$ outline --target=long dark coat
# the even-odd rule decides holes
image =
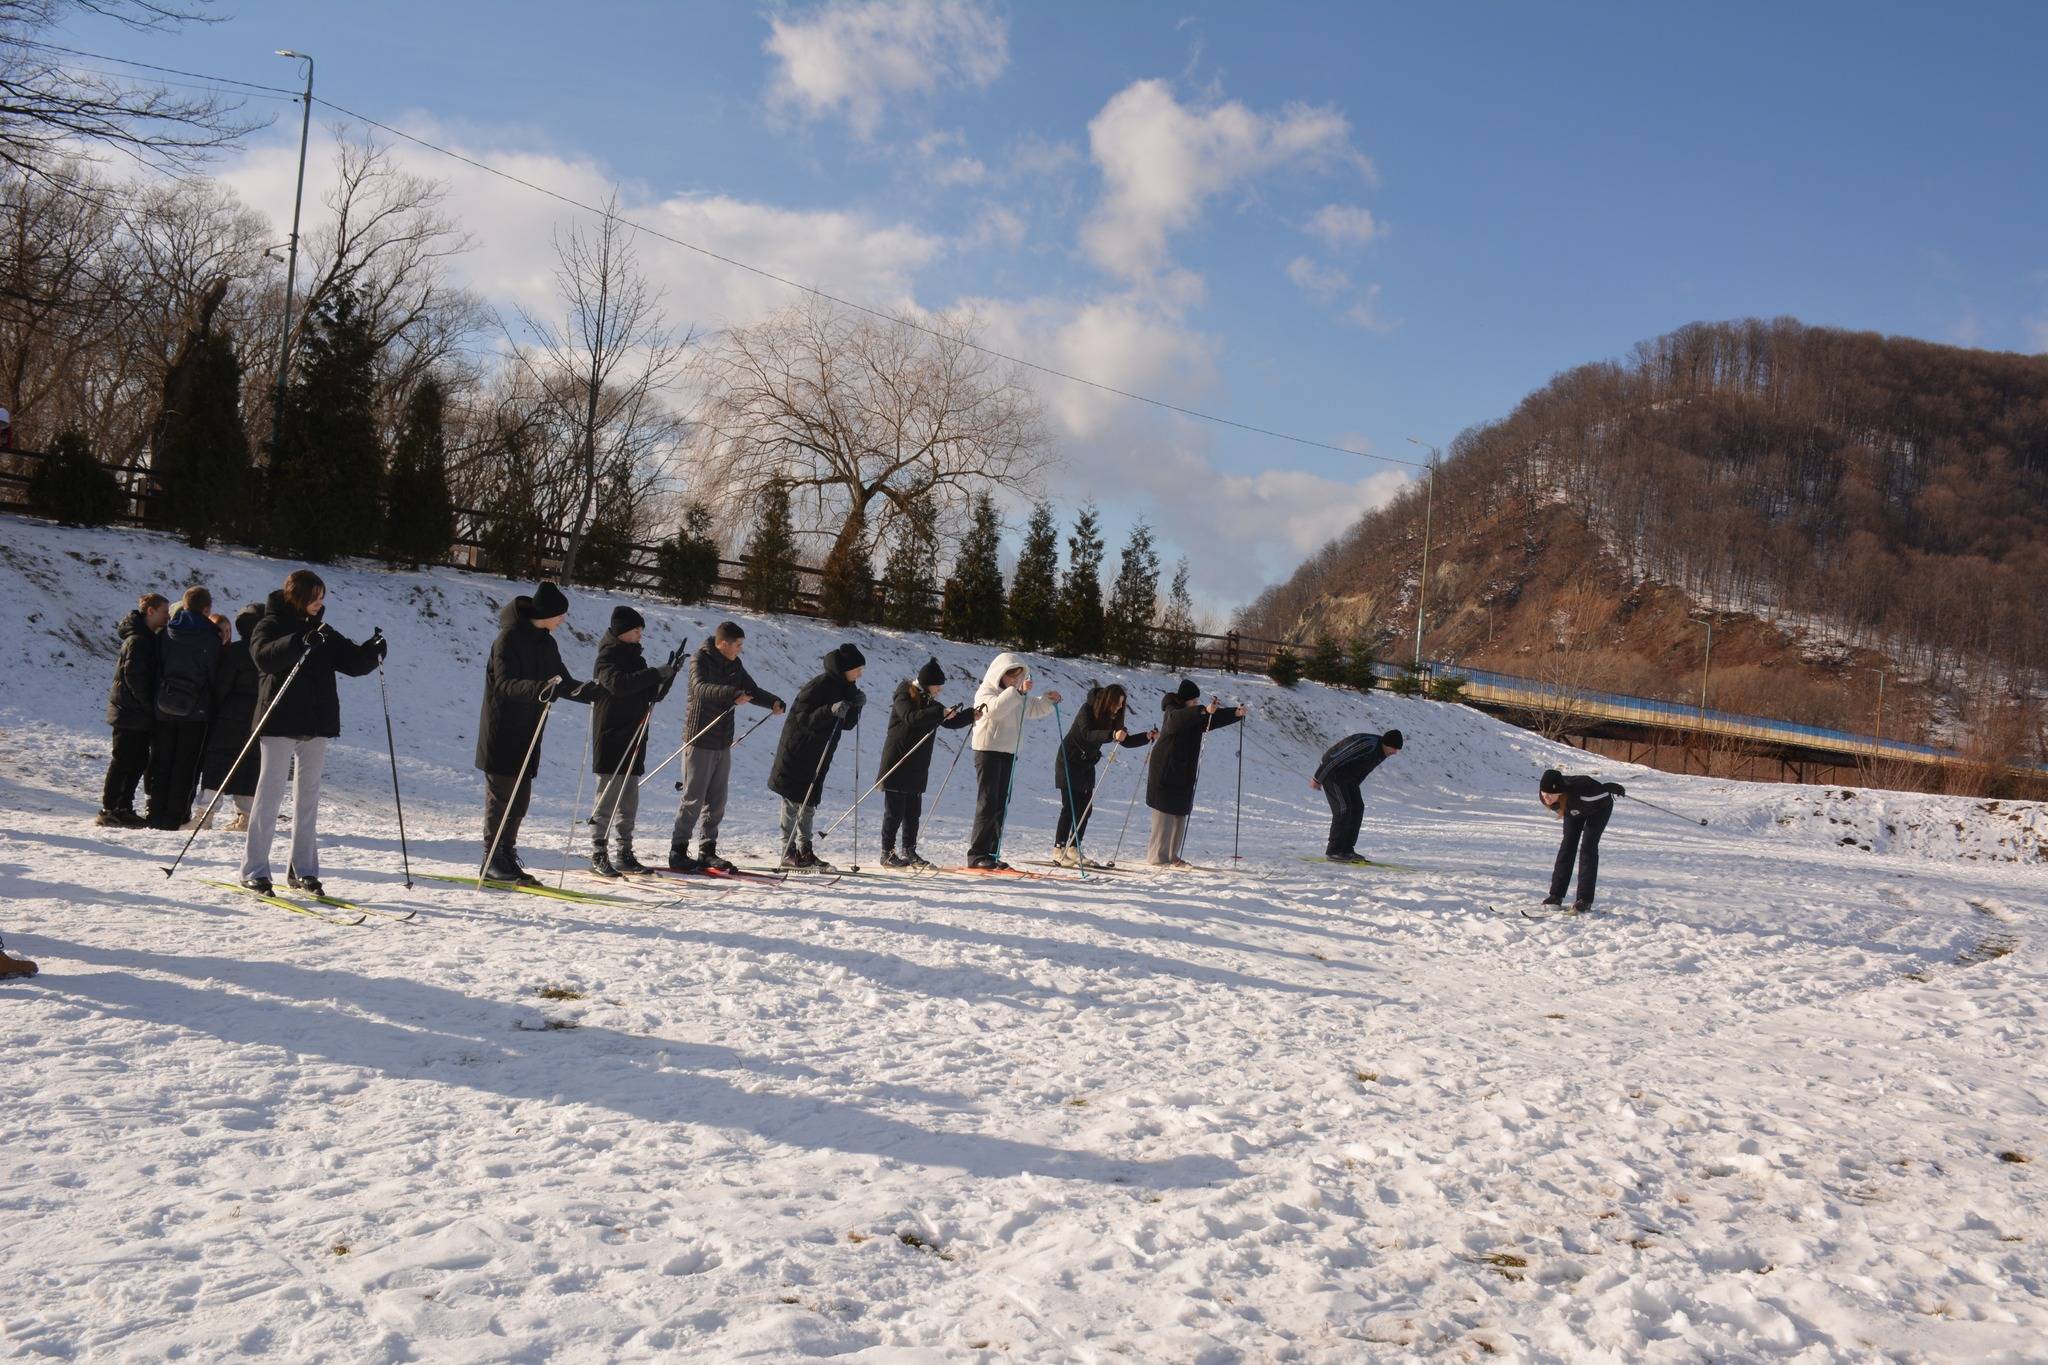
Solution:
[[[1122,716],[1106,725],[1097,724],[1093,703],[1103,689],[1093,687],[1077,711],[1059,750],[1055,751],[1052,776],[1055,790],[1065,791],[1069,773],[1078,781],[1098,767],[1104,748],[1115,742],[1115,729],[1124,728],[1127,736],[1120,746],[1124,748],[1140,748],[1152,743],[1146,732],[1131,725],[1127,705]]]
[[[939,729],[961,729],[974,724],[973,708],[965,706],[949,720],[945,718],[945,703],[940,701],[910,680],[900,683],[894,694],[878,771],[889,775],[882,782],[884,791],[901,794],[922,794],[927,787],[935,742],[923,742]]]
[[[824,671],[805,684],[789,707],[769,776],[769,789],[789,801],[815,803],[822,789],[842,731],[856,725],[866,695],[833,666],[833,655],[827,655]],[[841,722],[832,714],[831,707],[840,700],[852,703],[852,712]]]
[[[106,712],[107,723],[115,730],[151,732],[155,724],[155,699],[161,664],[160,646],[156,633],[148,627],[145,615],[139,608],[129,612],[118,625],[118,634],[121,642]]]
[[[338,634],[310,650],[305,638],[320,620],[305,615],[289,604],[281,590],[270,592],[263,615],[250,632],[249,649],[261,676],[256,709],[260,716],[303,655],[305,663],[261,728],[264,736],[308,738],[339,736],[340,730],[337,673],[358,678],[374,670],[383,657],[381,646],[355,643]]]
[[[261,613],[260,609],[243,611],[236,619],[238,638],[224,649],[213,679],[212,720],[202,764],[202,786],[209,790],[224,790],[228,796],[254,796],[260,764],[253,752],[229,778],[229,770],[248,739],[256,714],[260,678],[249,644],[250,634]]]
[[[541,749],[534,736],[544,709],[541,690],[551,677],[564,679],[555,693],[559,698],[581,685],[569,675],[553,634],[535,625],[532,597],[523,594],[510,601],[500,612],[501,629],[493,644],[487,666],[474,759],[475,766],[487,774],[509,776],[518,774],[532,744],[532,759],[526,771],[537,771]]]
[[[1165,698],[1160,738],[1150,758],[1146,801],[1150,808],[1173,816],[1190,816],[1197,782],[1202,745],[1206,733],[1238,722],[1234,708],[1219,708],[1212,716],[1200,706],[1183,703],[1177,695],[1169,694]]]
[[[599,645],[592,677],[608,695],[593,705],[592,771],[604,777],[618,771],[631,746],[630,774],[644,774],[648,732],[640,727],[651,706],[667,694],[668,686],[660,670],[646,664],[643,648],[639,643],[625,643],[608,630]]]

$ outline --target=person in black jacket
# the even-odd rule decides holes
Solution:
[[[1360,863],[1369,861],[1357,853],[1355,845],[1363,820],[1362,782],[1388,758],[1402,750],[1404,739],[1398,728],[1380,734],[1361,733],[1348,736],[1327,750],[1310,781],[1310,787],[1324,793],[1331,811],[1331,827],[1325,855],[1331,861]]]
[[[325,584],[311,569],[290,572],[282,589],[269,594],[263,615],[250,632],[250,651],[260,675],[256,712],[262,718],[258,748],[261,758],[240,876],[243,885],[269,895],[272,890],[270,851],[287,779],[292,782],[294,802],[292,846],[287,872],[289,885],[317,896],[326,894],[319,878],[318,808],[326,747],[341,732],[336,674],[359,677],[376,669],[387,651],[380,630],[358,645],[324,623]]]
[[[599,644],[592,676],[605,695],[593,705],[592,767],[599,783],[591,821],[593,843],[592,870],[603,878],[648,871],[635,857],[632,844],[638,808],[639,776],[644,772],[647,733],[653,708],[665,698],[680,666],[686,643],[680,644],[662,666],[647,666],[642,646],[645,620],[636,610],[623,605],[613,608],[608,631]],[[616,857],[608,853],[607,837],[616,828]]]
[[[1539,800],[1563,820],[1563,835],[1545,906],[1559,906],[1571,883],[1573,864],[1576,856],[1578,881],[1574,910],[1581,913],[1591,908],[1596,891],[1599,841],[1612,813],[1615,798],[1627,794],[1624,785],[1603,782],[1586,775],[1566,776],[1557,769],[1546,769],[1539,780]]]
[[[159,637],[160,668],[155,703],[156,727],[152,736],[150,765],[145,780],[150,828],[180,830],[191,818],[191,807],[210,726],[213,679],[221,653],[220,629],[211,621],[212,594],[202,586],[191,586]]]
[[[136,829],[147,822],[134,810],[134,791],[148,769],[155,722],[155,696],[160,667],[160,650],[157,636],[170,618],[168,599],[154,592],[142,595],[136,608],[119,623],[120,648],[105,717],[113,733],[110,761],[103,784],[102,803],[95,825]]]
[[[856,646],[846,642],[824,656],[823,670],[800,689],[790,709],[770,771],[768,787],[781,799],[780,832],[783,868],[806,871],[832,871],[831,865],[818,858],[813,847],[813,824],[816,806],[842,731],[857,725],[866,696],[856,684],[864,671],[865,658]]]
[[[238,815],[224,828],[237,832],[246,830],[251,799],[256,789],[259,760],[251,756],[234,767],[247,742],[255,719],[260,676],[249,648],[249,637],[265,608],[260,603],[244,606],[231,623],[218,614],[213,618],[222,631],[223,651],[213,679],[212,714],[201,771],[202,796],[209,792],[221,792],[234,800]]]
[[[1128,748],[1144,747],[1158,738],[1158,729],[1130,733],[1126,727],[1127,693],[1120,684],[1092,688],[1072,722],[1054,762],[1054,785],[1063,797],[1057,820],[1053,861],[1062,866],[1102,867],[1080,851],[1094,800],[1098,767],[1104,747],[1112,743]]]
[[[783,700],[758,685],[740,660],[746,634],[736,622],[722,621],[692,659],[687,699],[681,797],[671,834],[669,867],[684,871],[733,871],[735,866],[717,853],[716,843],[726,806],[735,734],[734,714],[740,705],[751,704],[781,715],[786,710]],[[702,818],[702,835],[698,856],[693,859],[688,848]]]
[[[921,667],[916,678],[900,683],[894,694],[880,762],[883,803],[881,864],[890,867],[927,868],[933,866],[918,853],[923,797],[928,783],[935,733],[940,729],[959,729],[972,725],[976,717],[972,708],[945,706],[936,695],[946,682],[945,672],[934,657]],[[901,856],[895,851],[899,834],[904,847]]]
[[[539,885],[524,869],[517,855],[517,842],[540,758],[540,726],[547,704],[558,697],[587,704],[603,699],[604,692],[597,684],[570,679],[553,633],[567,617],[569,601],[554,583],[543,581],[532,595],[517,596],[500,611],[500,630],[488,658],[474,765],[485,774],[484,876],[490,880]]]
[[[1192,681],[1184,679],[1175,692],[1164,695],[1160,737],[1151,754],[1148,773],[1147,804],[1152,813],[1148,861],[1157,866],[1186,866],[1181,855],[1196,789],[1202,745],[1208,732],[1234,724],[1246,716],[1245,706],[1227,709],[1214,697],[1205,708],[1196,705],[1201,692]]]

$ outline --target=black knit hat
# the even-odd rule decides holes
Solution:
[[[556,584],[550,581],[541,581],[532,597],[535,618],[543,619],[567,614],[569,601]]]
[[[621,636],[634,630],[644,628],[646,623],[642,615],[627,605],[618,605],[613,608],[610,619],[610,631],[615,636]]]
[[[830,654],[832,670],[842,673],[848,672],[855,668],[863,666],[866,661],[864,656],[854,644],[850,642],[841,644]]]
[[[1191,680],[1184,678],[1180,683],[1175,694],[1182,703],[1191,703],[1199,700],[1201,693],[1200,687]]]
[[[1558,769],[1553,768],[1544,770],[1539,780],[1539,791],[1546,794],[1553,794],[1563,791],[1565,784],[1564,775]]]
[[[928,690],[941,686],[946,680],[946,674],[935,658],[931,658],[920,669],[917,675],[917,680],[920,685]]]
[[[1383,749],[1399,750],[1405,747],[1401,731],[1397,729],[1390,729],[1381,735],[1381,744]]]

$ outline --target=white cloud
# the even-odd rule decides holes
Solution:
[[[862,139],[873,138],[893,97],[928,94],[942,87],[986,88],[1004,71],[1008,61],[1006,21],[976,0],[836,0],[800,16],[772,15],[764,49],[776,62],[769,90],[770,104],[813,119],[838,113]]]
[[[1164,81],[1139,80],[1112,97],[1089,124],[1091,153],[1104,178],[1104,194],[1082,229],[1081,243],[1089,258],[1109,273],[1134,283],[1148,283],[1168,266],[1168,238],[1194,224],[1208,200],[1249,179],[1289,165],[1323,165],[1346,159],[1364,165],[1349,145],[1349,123],[1336,110],[1291,104],[1276,114],[1257,113],[1236,100],[1200,109],[1182,104]]]
[[[1339,318],[1348,323],[1375,332],[1386,333],[1397,329],[1401,322],[1383,318],[1379,311],[1381,286],[1375,282],[1354,294],[1354,283],[1348,272],[1341,268],[1317,262],[1306,256],[1296,256],[1285,268],[1288,278],[1304,293],[1321,305],[1337,309]]]
[[[1028,227],[1024,218],[1013,210],[999,205],[991,205],[983,210],[973,227],[962,240],[962,244],[969,248],[996,246],[1012,251],[1021,247],[1028,233]]]
[[[1345,321],[1370,331],[1385,334],[1398,329],[1401,324],[1401,319],[1389,319],[1382,316],[1379,310],[1381,286],[1375,283],[1368,286],[1344,311],[1343,316]]]
[[[1348,292],[1352,287],[1351,276],[1341,268],[1320,264],[1305,256],[1297,256],[1285,267],[1288,278],[1305,293],[1326,302],[1338,295]]]
[[[1319,208],[1306,225],[1306,230],[1323,241],[1330,249],[1357,248],[1370,244],[1380,230],[1372,212],[1362,207],[1333,204]]]

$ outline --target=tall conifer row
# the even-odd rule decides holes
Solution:
[[[318,562],[371,549],[383,536],[377,501],[385,464],[372,407],[377,344],[352,288],[335,290],[314,312],[300,341],[294,375],[287,388],[276,449],[272,451],[268,480],[269,538],[294,557]]]
[[[746,562],[742,575],[741,596],[743,605],[752,611],[773,612],[786,610],[796,601],[800,585],[788,486],[772,482],[761,495],[756,528],[743,556]]]
[[[895,524],[891,549],[883,570],[883,620],[890,628],[905,630],[929,630],[935,623],[938,603],[936,515],[929,495],[922,494],[912,498]]]
[[[1119,571],[1105,613],[1105,642],[1110,653],[1127,667],[1147,661],[1153,653],[1153,621],[1157,608],[1157,593],[1160,568],[1153,532],[1142,520],[1134,525],[1121,555]]]
[[[1011,584],[1008,606],[1011,639],[1021,649],[1029,651],[1042,650],[1053,643],[1057,635],[1059,600],[1058,534],[1051,504],[1041,501],[1034,507]]]
[[[243,369],[230,337],[209,323],[205,330],[196,334],[166,376],[163,412],[155,439],[153,463],[163,486],[165,518],[195,547],[203,547],[216,536],[234,534],[246,527],[251,509],[244,504],[251,456],[239,406]]]
[[[1001,525],[991,496],[982,494],[976,497],[971,525],[960,546],[953,573],[944,587],[943,631],[953,638],[980,641],[999,641],[1006,627],[1005,594],[1000,565]]]
[[[1100,573],[1105,547],[1100,533],[1098,512],[1093,504],[1086,504],[1079,512],[1068,540],[1068,566],[1062,586],[1058,638],[1058,651],[1065,655],[1093,655],[1103,652],[1104,626]]]
[[[445,450],[445,394],[439,381],[431,374],[420,380],[407,400],[386,486],[384,548],[390,559],[413,566],[439,562],[447,555],[455,536],[455,517],[448,481]]]

